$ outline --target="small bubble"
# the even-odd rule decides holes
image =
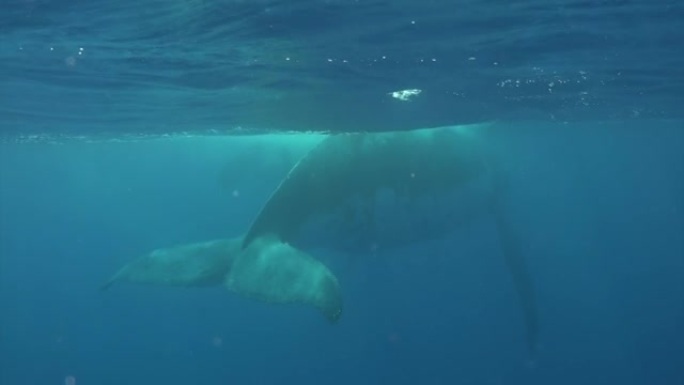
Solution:
[[[240,194],[239,190],[233,190],[232,195],[234,198],[238,198]]]
[[[223,343],[222,337],[216,336],[212,338],[212,343],[216,348],[222,347]]]

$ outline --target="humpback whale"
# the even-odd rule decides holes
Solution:
[[[230,290],[246,297],[270,303],[296,303],[314,306],[331,322],[336,322],[340,318],[342,310],[342,299],[337,279],[322,263],[303,252],[269,237],[258,238],[246,249],[241,249],[242,237],[178,245],[154,250],[139,257],[126,264],[102,286],[100,290],[108,290],[115,282],[120,282],[187,287],[206,287],[223,285]]]
[[[156,249],[140,256],[125,265],[100,287],[101,290],[107,290],[116,282],[127,282],[143,284],[196,287],[220,285],[229,271],[237,254],[235,248],[240,239],[226,239],[197,243],[178,245],[172,247]]]
[[[510,273],[521,304],[529,350],[534,354],[538,332],[537,309],[532,280],[528,271],[519,238],[508,214],[505,199],[506,180],[477,134],[477,126],[453,126],[397,132],[335,134],[324,139],[297,163],[279,185],[253,221],[243,240],[242,247],[247,248],[260,237],[271,236],[304,250],[313,246],[337,248],[351,253],[399,247],[408,243],[444,236],[484,210],[492,214],[499,236],[503,258]]]
[[[398,230],[387,226],[393,223],[409,223],[416,220],[415,216],[426,215],[423,219],[429,222],[460,220],[457,210],[463,210],[465,205],[459,205],[467,198],[455,199],[470,187],[489,182],[488,164],[475,140],[461,132],[461,127],[398,132],[338,134],[327,137],[297,163],[273,193],[252,223],[243,241],[243,247],[249,245],[253,238],[266,234],[274,234],[286,242],[301,243],[309,228],[328,227],[328,235],[347,234],[342,226],[353,226],[364,231],[376,221],[373,231],[384,231],[387,237],[398,234]],[[439,198],[449,199],[450,205],[438,208],[444,215],[444,208],[454,208],[448,218],[436,217],[434,210],[424,211],[431,205],[439,204]],[[380,218],[399,213],[411,214],[410,220],[380,223]],[[467,199],[487,200],[489,192],[468,195]],[[425,236],[405,233],[400,236],[421,239]],[[436,227],[426,230],[432,233],[440,230]],[[447,225],[439,229],[448,229]]]

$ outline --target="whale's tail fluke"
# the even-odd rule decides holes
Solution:
[[[276,236],[269,235],[255,239],[249,247],[237,257],[225,280],[225,285],[230,289],[244,296],[270,303],[297,303],[315,306],[331,323],[336,323],[341,316],[343,304],[341,291],[336,277],[323,263],[304,252],[280,241]]]

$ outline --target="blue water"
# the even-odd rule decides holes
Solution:
[[[681,118],[684,101],[684,56],[680,47],[684,34],[684,5],[679,0],[531,0],[514,2],[497,0],[363,0],[136,0],[2,0],[3,11],[0,15],[0,131],[36,135],[130,135],[247,130],[357,130],[372,131],[435,126],[492,119],[562,121]],[[407,104],[387,96],[389,92],[405,89],[421,89],[420,97]]]
[[[554,384],[684,384],[684,77],[684,4],[680,1],[367,1],[169,0],[121,1],[0,0],[0,385],[63,384],[73,378],[77,384]],[[103,294],[96,289],[125,263],[150,249],[243,234],[290,166],[318,140],[311,136],[272,136],[283,131],[382,131],[476,122],[494,122],[483,138],[508,176],[511,207],[537,293],[540,317],[539,350],[533,360],[526,349],[523,321],[490,219],[482,217],[448,238],[413,244],[388,255],[316,254],[338,275],[346,305],[340,323],[331,326],[311,308],[259,303],[217,288],[195,289],[123,285]],[[418,88],[421,93],[403,102],[390,92]]]

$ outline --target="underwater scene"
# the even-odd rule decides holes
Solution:
[[[684,2],[673,0],[558,0],[552,1],[418,0],[1,0],[0,15],[0,385],[379,384],[559,384],[684,385],[684,50]]]

